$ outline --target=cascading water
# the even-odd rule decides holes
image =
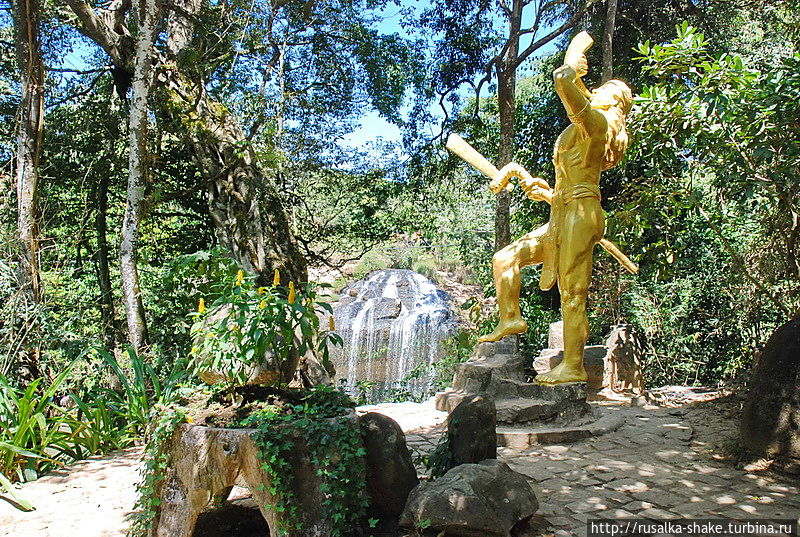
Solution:
[[[380,399],[381,395],[394,388],[410,391],[413,396],[419,397],[428,394],[431,390],[434,372],[430,366],[440,358],[443,340],[453,335],[457,328],[457,320],[449,305],[449,296],[423,275],[409,270],[387,269],[373,272],[365,279],[351,284],[343,290],[342,297],[334,306],[334,315],[338,332],[344,342],[344,347],[333,355],[338,377],[345,385],[346,390],[355,396],[364,391],[358,386],[361,381],[373,386],[367,395],[371,399]]]

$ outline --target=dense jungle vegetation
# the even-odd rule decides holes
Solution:
[[[547,220],[547,206],[524,199],[518,188],[495,199],[484,179],[443,148],[447,132],[458,132],[498,166],[513,159],[552,182],[551,147],[568,120],[552,88],[551,76],[570,37],[584,28],[597,38],[590,55],[590,87],[612,75],[628,82],[637,98],[627,126],[633,142],[623,165],[602,175],[601,186],[608,236],[641,266],[638,276],[628,274],[598,248],[590,304],[591,341],[599,342],[612,323],[632,323],[646,339],[646,376],[650,385],[719,382],[745,372],[774,328],[800,314],[800,51],[800,4],[794,0],[583,0],[494,2],[437,0],[427,3],[345,0],[296,1],[12,0],[0,12],[0,484],[32,478],[61,460],[127,445],[144,432],[150,410],[181,386],[184,361],[192,349],[190,313],[219,297],[242,269],[255,286],[272,283],[276,268],[281,288],[308,280],[308,267],[338,266],[360,258],[362,270],[386,263],[418,268],[446,267],[493,293],[489,264],[493,250]],[[557,291],[538,291],[538,268],[524,273],[523,307],[531,326],[525,348],[541,348],[548,323],[559,319]],[[370,113],[399,128],[403,139],[358,141],[360,118]],[[388,244],[401,250],[393,259],[375,254]]]

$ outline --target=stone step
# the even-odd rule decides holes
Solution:
[[[493,379],[506,378],[520,381],[524,380],[524,363],[519,355],[490,355],[488,356],[477,356],[459,365],[453,380],[453,387],[473,393],[484,392]]]
[[[444,391],[435,393],[435,408],[440,411],[444,411],[450,413],[468,394],[464,391],[448,387]]]
[[[487,392],[497,398],[513,398],[517,397],[524,398],[543,399],[555,401],[570,400],[586,400],[586,383],[568,383],[551,386],[541,385],[508,378],[495,378],[488,388]]]
[[[541,399],[519,398],[513,398],[509,399],[500,399],[495,402],[497,413],[497,423],[514,424],[524,423],[532,421],[548,421],[556,417],[559,411],[559,407],[556,402]]]
[[[556,419],[563,421],[578,418],[588,411],[586,400],[586,383],[572,383],[553,386],[544,386],[507,379],[493,379],[487,390],[480,393],[493,399],[497,408],[499,423],[522,423],[532,421],[548,422]],[[447,388],[444,392],[437,392],[435,402],[437,410],[451,412],[471,392],[463,389]]]
[[[498,426],[496,430],[498,446],[506,447],[515,450],[525,450],[534,445],[570,443],[590,437],[604,434],[615,430],[621,426],[624,420],[621,416],[614,414],[607,414],[591,422],[581,425],[559,427],[553,426],[526,426],[522,425],[508,426]]]

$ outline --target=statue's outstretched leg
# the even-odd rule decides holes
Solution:
[[[528,265],[541,263],[543,258],[543,237],[547,230],[546,225],[528,234],[496,253],[493,258],[493,269],[500,320],[496,328],[489,334],[480,337],[478,342],[488,342],[497,341],[506,336],[523,333],[527,330],[528,326],[522,317],[519,305],[519,299],[521,284],[520,268]]]

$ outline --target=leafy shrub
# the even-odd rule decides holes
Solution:
[[[152,342],[163,350],[169,349],[173,359],[187,356],[192,346],[190,330],[191,322],[187,315],[196,310],[199,299],[203,297],[207,305],[214,303],[228,287],[232,286],[240,267],[224,250],[218,248],[179,256],[156,271],[152,280],[151,290],[147,299],[151,320],[149,327]]]
[[[70,397],[75,404],[74,408],[61,407],[56,401],[56,395],[64,389],[79,360],[73,361],[46,387],[42,378],[36,379],[23,389],[14,387],[5,376],[0,375],[0,488],[12,494],[11,482],[33,480],[59,465],[98,453],[126,447],[141,438],[150,423],[154,406],[171,400],[183,375],[180,366],[164,381],[160,380],[151,366],[130,350],[127,354],[132,374],[128,375],[112,354],[102,351],[88,351],[81,358],[97,353],[119,378],[122,388],[120,392],[96,385],[82,394],[71,393]],[[21,507],[26,508],[30,505],[21,500],[16,500]]]
[[[319,300],[312,284],[307,284],[298,292],[291,282],[288,289],[278,285],[277,271],[274,285],[266,287],[257,287],[245,279],[243,271],[239,270],[233,284],[224,279],[211,287],[217,298],[207,310],[201,297],[197,313],[191,314],[197,319],[191,330],[196,345],[192,348],[196,372],[217,371],[234,384],[244,384],[251,367],[262,364],[267,354],[274,356],[276,369],[280,372],[276,383],[288,383],[294,372],[290,362],[292,356],[302,356],[311,350],[315,351],[326,369],[330,366],[328,343],[341,344],[341,338],[331,330],[320,330],[318,312],[332,313],[332,306]]]
[[[6,377],[0,375],[0,473],[10,479],[23,481],[36,479],[66,457],[79,458],[81,452],[72,433],[80,427],[79,423],[53,401],[54,396],[64,382],[70,371],[68,367],[48,386],[40,389],[43,379],[36,379],[24,389],[19,389],[12,386]]]
[[[100,385],[82,396],[71,395],[79,410],[78,417],[88,424],[97,425],[92,429],[96,438],[107,435],[107,440],[100,445],[123,447],[142,437],[151,420],[151,411],[155,405],[162,405],[172,400],[181,383],[187,376],[185,361],[175,363],[169,375],[162,380],[153,367],[146,359],[131,349],[127,349],[124,355],[128,358],[128,368],[123,367],[112,353],[99,349],[94,351],[117,378],[121,387],[120,392]],[[120,432],[114,431],[109,422],[114,419],[122,424]]]

